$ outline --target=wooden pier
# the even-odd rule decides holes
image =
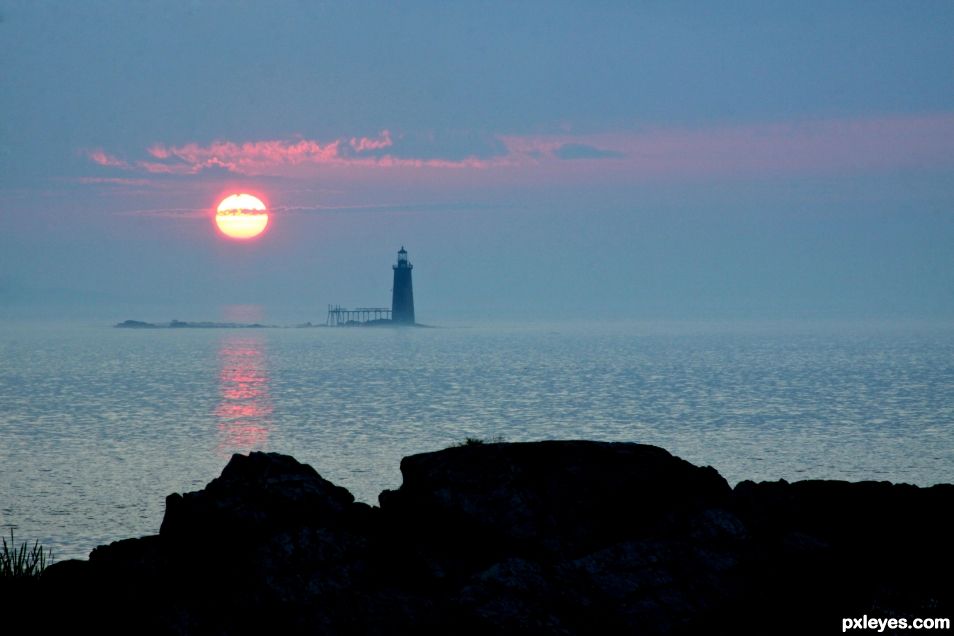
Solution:
[[[368,323],[391,320],[391,309],[387,308],[361,308],[349,309],[336,305],[328,305],[328,312],[326,322],[326,326],[356,326]]]

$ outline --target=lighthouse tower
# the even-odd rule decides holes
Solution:
[[[412,281],[412,271],[413,265],[408,261],[407,252],[403,246],[398,253],[397,263],[393,267],[394,273],[392,293],[392,323],[414,325],[415,321]]]

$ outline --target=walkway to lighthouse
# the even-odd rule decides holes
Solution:
[[[387,320],[391,320],[391,309],[385,308],[363,308],[349,309],[336,305],[329,305],[326,326],[342,326],[357,325],[376,321]]]

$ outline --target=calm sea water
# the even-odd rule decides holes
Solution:
[[[923,485],[954,481],[954,329],[945,327],[775,325],[654,325],[415,329],[122,330],[101,326],[0,326],[0,527],[51,546],[58,558],[85,557],[97,544],[158,531],[166,494],[198,489],[217,476],[232,453],[258,449],[291,453],[366,502],[400,483],[399,460],[404,455],[446,447],[470,437],[502,437],[509,441],[568,438],[634,441],[659,445],[694,463],[714,465],[728,480],[832,478],[904,481]]]

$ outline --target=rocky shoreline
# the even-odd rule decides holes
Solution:
[[[654,446],[583,441],[550,441],[530,443],[473,444],[404,458],[402,487],[381,493],[379,508],[356,502],[350,493],[289,456],[261,453],[234,456],[220,475],[199,492],[169,495],[160,534],[96,547],[88,561],[69,560],[51,565],[39,580],[4,591],[20,615],[35,612],[43,619],[30,631],[113,633],[206,634],[639,634],[841,633],[842,617],[952,617],[954,552],[949,511],[954,507],[954,486],[947,484],[925,488],[885,482],[742,482],[733,489],[712,467],[697,467]]]

